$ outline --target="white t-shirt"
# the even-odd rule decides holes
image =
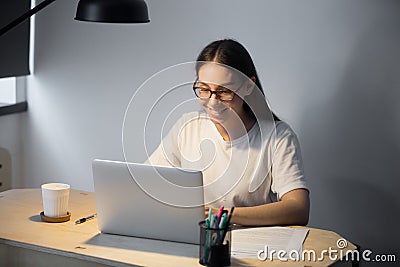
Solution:
[[[272,132],[260,129],[267,129],[266,124],[258,122],[245,135],[231,141],[225,141],[219,133],[214,124],[204,112],[192,112],[183,115],[176,123],[171,130],[148,160],[149,164],[156,165],[170,166],[202,171],[203,177],[205,203],[217,207],[223,205],[227,207],[254,206],[268,203],[279,200],[284,194],[292,190],[306,187],[300,148],[296,134],[286,123],[280,121],[276,122]]]

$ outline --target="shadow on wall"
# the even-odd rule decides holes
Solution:
[[[399,223],[400,207],[400,196],[398,192],[400,185],[400,173],[398,168],[400,161],[399,129],[400,125],[398,110],[400,95],[400,20],[392,17],[391,19],[381,18],[383,21],[375,21],[366,27],[352,53],[336,93],[326,103],[316,103],[308,108],[304,113],[302,146],[307,147],[307,154],[308,172],[312,206],[310,225],[321,228],[332,229],[351,241],[360,245],[362,249],[370,249],[375,253],[395,253],[400,258],[398,243],[400,239]]]

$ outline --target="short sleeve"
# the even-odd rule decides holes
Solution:
[[[177,167],[181,167],[181,158],[179,150],[178,143],[179,134],[182,124],[182,119],[179,119],[171,129],[168,134],[164,137],[160,144],[157,148],[148,159],[145,163],[147,164],[164,166]]]
[[[283,195],[292,190],[302,188],[308,190],[306,184],[302,159],[298,138],[291,128],[285,122],[278,122],[276,127],[277,131],[277,139],[275,151],[273,156],[272,171],[272,176],[271,191],[277,195],[277,199],[280,200]]]

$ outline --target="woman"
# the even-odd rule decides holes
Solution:
[[[305,181],[299,145],[296,135],[287,124],[281,121],[267,109],[259,109],[266,100],[251,57],[245,48],[239,42],[229,39],[213,41],[201,51],[196,62],[196,70],[197,78],[193,86],[193,90],[205,112],[193,112],[182,116],[149,159],[151,164],[166,165],[203,171],[205,201],[212,207],[215,213],[221,205],[228,207],[235,206],[231,222],[236,224],[252,226],[269,225],[307,225],[309,215],[309,194]],[[258,99],[261,105],[255,104],[251,100]],[[206,207],[206,217],[208,214],[208,207]],[[270,113],[270,119],[265,115]],[[271,121],[274,126],[271,130]]]

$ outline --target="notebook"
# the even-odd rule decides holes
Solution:
[[[199,228],[198,223],[204,219],[204,199],[202,173],[198,171],[185,170],[177,168],[104,160],[95,159],[92,164],[97,213],[99,230],[104,233],[173,241],[195,244],[199,244]]]

